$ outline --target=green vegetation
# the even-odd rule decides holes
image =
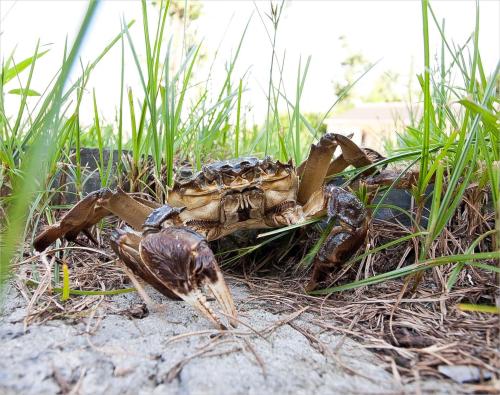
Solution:
[[[105,148],[117,149],[119,158],[125,150],[130,153],[131,161],[118,162],[118,172],[126,168],[132,190],[144,190],[162,201],[172,184],[176,159],[188,159],[197,170],[205,161],[242,155],[271,155],[278,159],[300,163],[308,153],[309,145],[324,132],[322,125],[331,110],[371,68],[359,72],[339,91],[339,95],[325,115],[301,114],[301,96],[307,81],[310,58],[298,62],[296,86],[284,88],[282,78],[284,59],[279,59],[275,50],[279,35],[279,22],[283,4],[273,6],[268,19],[259,15],[268,32],[270,43],[270,69],[267,93],[268,112],[262,127],[247,128],[244,111],[246,76],[234,73],[240,51],[247,41],[246,33],[248,25],[243,27],[233,55],[226,63],[226,76],[219,87],[208,89],[209,74],[204,85],[192,77],[200,61],[201,44],[186,47],[181,59],[173,59],[172,44],[164,39],[169,20],[170,1],[158,3],[154,32],[148,30],[150,16],[143,0],[142,23],[123,23],[122,30],[82,72],[81,77],[71,86],[66,81],[96,10],[96,1],[91,1],[76,40],[66,51],[52,83],[40,94],[31,88],[33,72],[45,53],[37,43],[32,56],[15,65],[12,55],[3,60],[0,79],[0,214],[4,218],[0,223],[0,279],[3,284],[9,275],[11,262],[18,260],[41,220],[51,223],[55,220],[51,204],[56,177],[62,172],[61,163],[68,164],[70,179],[80,195],[84,181],[79,158],[81,147],[97,147],[100,153],[98,166],[102,186],[108,185],[114,174],[103,158]],[[420,167],[420,178],[412,192],[416,205],[415,213],[407,213],[415,223],[407,235],[384,246],[377,246],[352,259],[350,265],[386,247],[412,240],[417,250],[415,263],[390,272],[317,292],[325,294],[409,275],[418,282],[418,273],[438,265],[454,264],[453,274],[448,281],[448,288],[452,288],[461,270],[472,265],[490,271],[500,271],[491,262],[500,257],[499,250],[477,250],[487,238],[490,246],[500,246],[499,225],[500,204],[499,200],[500,170],[498,97],[500,64],[491,74],[483,68],[478,43],[480,29],[479,9],[477,5],[475,30],[464,46],[456,47],[447,40],[443,22],[439,22],[427,0],[422,0],[422,8],[425,72],[417,76],[424,101],[424,113],[398,137],[398,144],[385,163],[397,163],[408,171],[413,163]],[[121,46],[121,84],[117,124],[105,124],[98,114],[99,95],[93,92],[94,124],[85,130],[79,122],[80,107],[90,75],[113,46]],[[496,228],[472,235],[468,245],[455,249],[445,256],[437,256],[437,244],[472,185],[489,189],[496,216]],[[134,67],[140,78],[142,91],[137,92],[126,86],[124,79],[124,50],[126,46],[132,50]],[[438,65],[431,62],[429,28],[438,30],[442,46]],[[140,59],[129,30],[142,27],[147,57]],[[4,100],[14,94],[22,96],[17,114],[5,114]],[[434,187],[427,226],[421,225],[427,190],[432,183]],[[63,289],[65,298],[78,292],[70,290],[65,269]],[[25,86],[15,86],[16,76],[29,72]],[[267,245],[266,241],[239,252],[243,255]],[[293,228],[269,232],[273,240]],[[39,97],[36,107],[27,107],[28,97]],[[458,87],[451,82],[458,73],[463,83]],[[130,109],[130,119],[123,119],[125,106]],[[76,165],[70,165],[69,158],[74,151]],[[354,176],[361,171],[348,170],[345,175]],[[375,211],[384,206],[382,202],[370,207]],[[125,129],[131,130],[131,137],[125,135]]]
[[[343,286],[331,288],[317,292],[323,294],[373,284],[387,279],[405,276],[411,273],[419,273],[437,264],[455,264],[454,269],[447,284],[450,291],[459,273],[466,265],[474,265],[473,261],[477,259],[489,259],[498,261],[500,254],[498,250],[482,254],[473,252],[484,238],[491,237],[491,246],[499,246],[499,220],[500,204],[498,198],[500,182],[499,115],[496,107],[499,103],[498,88],[500,63],[490,75],[486,74],[482,64],[478,45],[479,29],[479,5],[476,6],[476,23],[474,32],[467,44],[455,50],[445,37],[444,21],[440,24],[427,0],[422,3],[425,73],[418,76],[424,100],[424,114],[407,128],[405,134],[399,136],[398,148],[393,150],[391,161],[399,159],[412,160],[420,165],[420,177],[412,193],[416,203],[415,226],[413,235],[418,246],[418,259],[415,264]],[[492,206],[496,213],[496,227],[470,239],[468,245],[460,247],[457,255],[437,257],[435,251],[443,251],[436,246],[471,186],[491,191]],[[440,35],[442,46],[439,65],[431,65],[429,50],[429,13]],[[426,198],[426,191],[432,183],[434,188],[427,227],[419,226]],[[457,73],[462,77],[463,86],[454,86],[451,81]],[[483,269],[498,272],[498,266],[483,265]],[[485,203],[478,195],[473,203],[480,206]],[[458,108],[453,103],[458,103],[462,106]],[[412,278],[420,279],[419,275]]]

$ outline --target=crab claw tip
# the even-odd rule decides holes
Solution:
[[[204,282],[210,290],[218,303],[223,314],[228,320],[231,327],[235,328],[238,326],[237,313],[231,293],[223,278],[221,273],[218,273],[217,279],[213,280],[209,279]],[[198,288],[197,288],[185,294],[177,293],[179,297],[196,309],[221,329],[225,330],[228,329],[221,321],[219,317],[215,313],[205,296]]]
[[[214,282],[208,282],[207,285],[210,290],[211,291],[221,307],[225,315],[228,317],[230,325],[235,328],[238,326],[237,313],[231,293],[222,276],[220,274]]]
[[[206,318],[213,322],[216,326],[225,331],[227,328],[221,321],[212,309],[209,303],[206,298],[198,288],[184,295],[182,294],[178,294],[179,297],[203,314]]]

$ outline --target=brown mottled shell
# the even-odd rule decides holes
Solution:
[[[172,190],[181,194],[198,195],[203,195],[226,189],[236,189],[245,188],[278,180],[289,176],[295,169],[291,162],[287,163],[282,163],[267,157],[262,160],[254,157],[244,157],[240,158],[216,162],[203,166],[202,170],[193,174],[190,169],[184,168],[178,172]]]
[[[252,205],[253,215],[256,216],[256,211],[274,207],[286,201],[295,201],[298,187],[298,177],[292,163],[282,163],[268,158],[260,159],[252,157],[245,157],[236,159],[216,162],[203,166],[202,170],[192,175],[188,169],[179,169],[173,187],[169,192],[167,200],[172,207],[186,208],[180,215],[182,222],[193,225],[193,221],[200,224],[223,224],[227,217],[238,209],[231,206],[231,202],[240,204],[240,200]],[[259,224],[263,226],[263,221],[252,217],[253,225]],[[213,238],[221,234],[208,236]],[[215,225],[207,228],[216,229]],[[245,221],[247,227],[251,226]]]

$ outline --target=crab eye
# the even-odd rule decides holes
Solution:
[[[180,177],[184,178],[188,178],[192,176],[193,174],[193,173],[192,169],[188,168],[181,168],[179,171],[179,173]]]

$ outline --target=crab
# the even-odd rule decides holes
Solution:
[[[80,231],[92,238],[88,229],[106,216],[115,215],[128,224],[111,232],[111,246],[124,265],[124,270],[150,307],[152,303],[137,277],[149,284],[165,296],[186,301],[218,327],[238,326],[237,313],[232,296],[208,242],[221,238],[238,230],[275,228],[306,223],[310,220],[326,216],[335,223],[314,259],[312,274],[305,290],[313,290],[325,279],[335,266],[340,265],[353,255],[364,242],[368,227],[367,211],[362,203],[354,194],[343,188],[325,183],[325,179],[342,171],[350,165],[358,168],[369,166],[363,173],[363,177],[374,177],[372,164],[383,159],[376,151],[359,148],[350,138],[339,134],[329,133],[322,136],[317,144],[312,145],[307,159],[299,167],[268,158],[262,159],[248,157],[216,162],[203,166],[201,171],[194,173],[185,168],[179,169],[172,187],[164,204],[154,202],[117,190],[103,189],[90,193],[65,214],[60,221],[43,229],[33,242],[36,251],[43,251],[57,239],[75,240]],[[220,315],[215,313],[202,290],[206,288],[210,290],[220,307]],[[343,152],[333,160],[334,152],[339,145]]]

